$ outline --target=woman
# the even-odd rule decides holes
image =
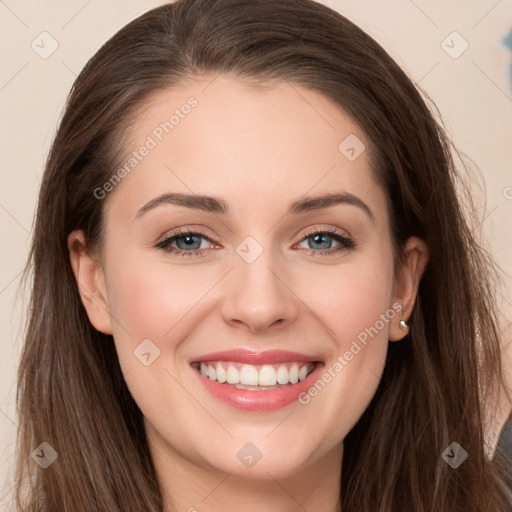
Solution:
[[[501,382],[500,344],[493,290],[493,265],[474,238],[455,191],[459,178],[450,153],[451,145],[413,84],[378,44],[341,15],[310,0],[181,0],[149,11],[120,30],[91,59],[74,84],[47,163],[40,194],[30,265],[34,275],[31,311],[19,376],[20,422],[18,508],[27,511],[315,510],[328,511],[503,511],[509,502],[501,453],[489,454],[485,444],[486,427],[493,421]]]

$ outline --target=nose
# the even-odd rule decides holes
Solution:
[[[225,283],[225,296],[222,307],[222,314],[224,321],[235,327],[242,328],[253,333],[262,332],[270,328],[281,328],[292,323],[296,320],[300,307],[301,302],[293,290],[293,285],[287,277],[287,272],[281,269],[275,260],[269,256],[270,251],[264,251],[256,261],[248,263],[236,255],[237,260]]]

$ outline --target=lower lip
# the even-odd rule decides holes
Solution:
[[[246,411],[268,412],[281,409],[297,400],[299,395],[307,390],[316,379],[317,375],[321,372],[324,363],[316,363],[314,370],[303,380],[295,384],[279,389],[264,391],[238,389],[232,385],[219,383],[203,376],[200,372],[194,370],[207,390],[215,397],[220,400],[235,408]]]

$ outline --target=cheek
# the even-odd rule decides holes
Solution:
[[[327,446],[346,435],[355,424],[369,404],[377,389],[385,364],[388,345],[388,333],[390,322],[395,318],[396,313],[391,304],[393,276],[391,252],[376,253],[366,258],[360,258],[355,265],[340,266],[337,272],[329,274],[329,279],[323,279],[326,285],[310,295],[312,308],[329,331],[331,337],[335,344],[332,357],[326,362],[323,370],[314,383],[300,399],[301,403],[311,412],[311,417],[323,419],[325,431],[330,433],[324,440]]]
[[[121,263],[108,274],[109,303],[114,326],[113,334],[120,365],[131,393],[144,415],[158,424],[166,424],[174,412],[179,411],[187,400],[173,376],[183,383],[183,368],[175,362],[182,357],[180,340],[193,329],[193,308],[212,285],[202,280],[194,280],[192,266],[174,269],[164,261],[154,261],[141,254],[135,253],[129,256],[125,255]]]
[[[390,303],[392,295],[393,284],[392,255],[382,252],[378,254],[358,258],[353,264],[341,265],[333,273],[332,269],[317,271],[306,280],[303,275],[302,280],[317,285],[303,288],[300,296],[307,297],[308,305],[330,330],[331,335],[336,341],[340,351],[345,351],[348,343],[376,324],[379,334],[373,337],[380,338],[387,338],[389,323],[380,321],[381,315],[389,312],[388,317],[395,315]]]
[[[132,355],[134,349],[145,339],[150,339],[156,344],[163,355],[170,354],[175,347],[173,343],[174,335],[181,326],[180,322],[190,313],[201,297],[211,287],[207,278],[200,280],[192,266],[173,269],[163,261],[150,261],[141,255],[136,254],[129,257],[125,255],[120,264],[109,272],[108,287],[110,313],[113,319],[114,336],[120,359],[123,360],[123,354]]]
[[[177,316],[197,300],[198,291],[201,287],[198,278],[194,279],[194,272],[191,267],[174,268],[163,260],[148,257],[142,253],[136,252],[132,255],[125,255],[121,263],[108,272],[109,302],[111,313],[120,317],[134,329],[133,335],[140,334],[145,336],[158,333],[158,338],[173,326]]]

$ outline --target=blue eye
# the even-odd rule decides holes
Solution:
[[[201,239],[207,240],[212,243],[210,239],[201,233],[195,232],[185,231],[183,232],[176,233],[158,243],[156,247],[170,253],[174,253],[182,256],[183,257],[188,257],[198,255],[203,255],[204,248],[201,250]],[[172,246],[172,244],[176,242],[177,248]]]
[[[311,232],[307,233],[303,240],[305,241],[309,241],[308,254],[312,256],[325,255],[331,255],[343,250],[347,250],[355,248],[355,244],[353,240],[346,236],[334,230],[327,230],[314,230]],[[340,244],[340,247],[332,248],[332,238]],[[310,250],[316,247],[318,250]]]
[[[315,230],[306,234],[301,241],[309,241],[309,247],[306,252],[311,256],[326,255],[331,255],[338,252],[355,248],[355,244],[353,240],[342,234],[334,230],[327,230]],[[204,252],[208,247],[201,248],[202,239],[208,241],[210,245],[214,243],[210,238],[199,232],[183,231],[175,233],[156,244],[156,248],[164,250],[165,252],[174,254],[182,257],[204,256]],[[332,248],[332,239],[340,244],[340,247]]]

